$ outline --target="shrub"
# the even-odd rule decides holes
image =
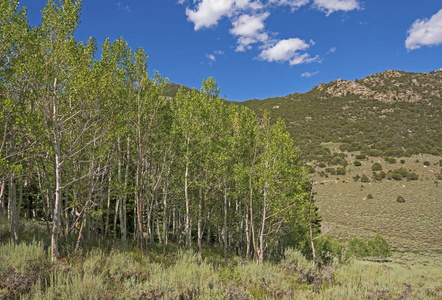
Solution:
[[[429,166],[432,164],[428,161],[424,161],[423,164],[423,165],[428,167]]]
[[[373,179],[377,181],[382,181],[383,177],[384,179],[386,175],[385,172],[382,171],[378,173],[373,172]]]
[[[405,164],[406,161],[403,159],[401,159],[400,162],[401,164]]]
[[[327,165],[323,162],[322,162],[318,164],[318,167],[323,168],[327,167],[325,166]]]
[[[350,240],[348,246],[347,257],[366,257],[370,256],[374,257],[385,258],[391,256],[391,252],[388,243],[380,234],[376,234],[375,238],[371,239],[366,243],[358,238],[354,238]]]
[[[331,174],[332,175],[336,175],[336,169],[334,168],[326,168],[325,170],[326,172]]]
[[[380,234],[377,234],[374,239],[369,240],[367,243],[371,253],[370,252],[371,256],[376,257],[385,258],[391,256],[391,254],[388,243]]]
[[[338,164],[345,167],[348,164],[345,158],[339,156],[335,156],[337,157],[333,157],[329,162],[329,165],[338,165]]]
[[[316,254],[323,264],[328,265],[332,263],[334,259],[335,258],[339,260],[341,259],[342,251],[342,247],[340,243],[332,239],[330,235],[326,235],[316,240],[315,251],[316,249]]]
[[[395,172],[391,174],[391,178],[395,180],[402,180],[402,178],[401,174]]]
[[[370,179],[364,174],[361,178],[361,182],[370,182]]]
[[[384,159],[386,160],[385,161],[391,164],[395,164],[397,162],[396,159],[388,157]]]
[[[398,196],[396,201],[399,203],[405,203],[405,199],[401,196]]]
[[[357,158],[355,159],[364,160],[367,158],[365,154],[361,154],[354,156]]]
[[[354,166],[360,166],[363,164],[359,161],[355,161],[354,164]]]
[[[354,181],[356,182],[361,178],[357,173],[357,175],[353,177]]]
[[[368,194],[367,197],[367,199],[373,199],[373,198],[372,194]]]
[[[364,257],[368,256],[370,252],[368,247],[366,243],[358,238],[354,237],[349,241],[348,246],[347,256],[352,257]]]
[[[415,173],[414,172],[412,173],[407,174],[406,178],[409,180],[418,180],[419,178],[419,176]]]
[[[377,162],[373,164],[372,167],[372,171],[378,171],[382,170],[382,165],[379,163]]]
[[[338,168],[336,173],[338,174],[336,175],[345,175],[346,173],[346,168],[344,167],[340,167],[342,168]]]

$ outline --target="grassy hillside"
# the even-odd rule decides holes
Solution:
[[[383,73],[375,74],[361,80],[351,81],[339,80],[320,85],[305,94],[293,94],[283,97],[271,98],[263,100],[251,100],[239,104],[244,105],[261,115],[264,110],[268,110],[273,118],[281,117],[285,119],[289,130],[306,158],[314,159],[331,153],[320,144],[331,142],[340,143],[340,151],[360,151],[365,154],[373,156],[387,156],[408,157],[414,154],[425,153],[442,156],[442,72],[422,73],[410,73],[394,71],[388,71]]]
[[[333,227],[330,231],[331,235],[340,240],[347,241],[354,237],[371,238],[378,233],[382,234],[388,241],[393,250],[401,253],[406,252],[433,254],[442,254],[442,224],[439,219],[442,214],[441,196],[442,192],[442,182],[435,177],[441,170],[438,157],[429,155],[415,156],[392,163],[376,157],[368,157],[362,161],[360,166],[353,165],[357,158],[351,155],[347,158],[348,164],[345,175],[332,175],[328,172],[325,178],[320,171],[324,168],[316,167],[316,174],[314,178],[314,189],[320,213],[324,220],[323,227],[328,228]],[[374,173],[381,173],[392,174],[395,170],[404,169],[414,173],[418,176],[416,180],[385,178],[381,180],[376,180],[372,168],[374,163],[379,163],[383,169]],[[400,203],[396,201],[399,196],[403,197],[406,202]],[[366,176],[367,180],[361,181],[362,176]],[[430,162],[427,167],[424,162]]]

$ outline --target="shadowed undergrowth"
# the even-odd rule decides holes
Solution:
[[[252,261],[248,262],[239,257],[233,257],[225,262],[215,249],[203,251],[202,256],[190,251],[172,250],[164,254],[154,251],[149,252],[143,256],[137,249],[113,249],[105,250],[95,247],[62,257],[55,265],[50,262],[50,257],[42,242],[34,241],[17,245],[5,243],[0,246],[0,299],[156,299],[160,298],[169,299],[440,299],[442,276],[441,272],[442,262],[441,257],[437,256],[430,257],[395,255],[386,262],[355,259],[349,256],[348,246],[343,245],[338,252],[334,241],[327,237],[325,242],[318,243],[318,254],[321,261],[325,262],[324,253],[330,258],[327,264],[315,265],[300,252],[292,249],[286,250],[284,258],[278,262],[265,262],[261,267]]]

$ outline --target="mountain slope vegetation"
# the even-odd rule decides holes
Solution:
[[[359,151],[363,154],[374,156],[385,156],[408,157],[414,154],[424,153],[436,155],[442,155],[442,121],[441,117],[442,109],[442,71],[437,71],[426,73],[409,73],[390,70],[382,73],[374,74],[364,79],[352,81],[338,80],[325,84],[321,84],[305,94],[296,93],[281,97],[271,98],[263,100],[251,100],[239,103],[253,110],[259,115],[268,110],[273,119],[280,117],[286,120],[288,130],[306,158],[311,159],[330,154],[328,149],[323,146],[324,143],[339,143],[341,151]]]

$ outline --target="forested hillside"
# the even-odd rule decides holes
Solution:
[[[339,80],[320,85],[305,94],[295,94],[262,100],[250,100],[239,104],[250,108],[259,115],[267,109],[272,117],[283,117],[286,121],[288,130],[292,135],[296,144],[300,147],[305,158],[316,159],[330,154],[329,150],[321,144],[331,142],[340,143],[340,151],[359,151],[363,154],[374,156],[388,156],[407,157],[415,154],[424,153],[436,155],[442,155],[442,72],[438,71],[427,73],[412,73],[393,71],[388,71],[354,81]]]
[[[202,244],[223,246],[225,256],[230,253],[251,257],[262,263],[264,257],[278,256],[289,246],[308,247],[310,217],[315,234],[319,226],[314,205],[309,210],[311,184],[305,177],[300,157],[283,121],[266,115],[258,119],[250,109],[239,106],[227,106],[220,97],[216,82],[210,78],[204,81],[200,91],[181,88],[173,99],[164,95],[170,85],[159,75],[148,75],[147,56],[142,49],[133,50],[122,38],[112,41],[107,38],[101,46],[101,58],[96,55],[98,47],[94,37],[84,43],[76,40],[73,35],[79,24],[81,1],[48,1],[42,12],[43,22],[35,27],[28,26],[25,8],[20,11],[18,1],[1,1],[0,9],[1,35],[0,54],[0,129],[0,219],[9,219],[11,240],[17,243],[20,239],[19,223],[22,219],[43,221],[51,238],[50,244],[52,261],[56,261],[60,253],[77,252],[85,240],[119,239],[121,245],[136,244],[144,253],[147,247],[172,243],[201,251]]]

